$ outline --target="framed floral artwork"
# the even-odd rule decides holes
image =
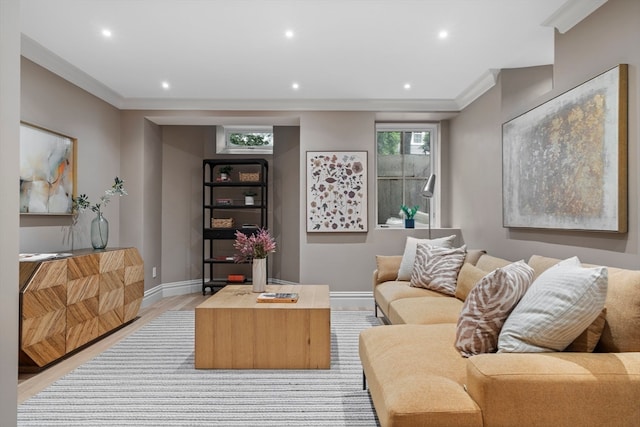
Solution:
[[[72,203],[76,188],[76,139],[33,125],[22,122],[20,128],[20,214],[55,215],[72,215]]]
[[[306,207],[306,216],[307,232],[368,232],[367,209],[367,151],[307,151],[306,156],[306,178],[307,182]]]

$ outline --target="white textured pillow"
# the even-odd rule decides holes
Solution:
[[[456,235],[451,235],[451,236],[434,239],[419,239],[412,237],[407,237],[404,252],[398,274],[397,280],[404,281],[408,281],[410,280],[415,261],[417,245],[420,243],[428,244],[434,246],[439,246],[451,248]]]
[[[447,295],[454,296],[457,282],[457,277],[464,260],[466,253],[466,245],[459,248],[450,248],[433,246],[426,244],[418,244],[415,263],[411,276],[410,286],[424,288],[440,292]]]
[[[562,351],[578,337],[600,314],[604,307],[608,284],[608,272],[605,267],[587,268],[581,267],[578,259],[575,257],[561,262],[542,273],[534,282],[507,319],[500,334],[498,344],[498,352],[539,352]]]
[[[498,345],[498,337],[506,319],[530,286],[533,280],[534,270],[522,260],[493,271],[481,279],[470,291],[464,303],[457,323],[456,340],[455,346],[465,358],[476,354],[496,352]]]

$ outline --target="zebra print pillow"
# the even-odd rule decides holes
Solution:
[[[497,352],[499,333],[507,318],[530,286],[533,280],[534,270],[523,261],[519,261],[495,270],[482,278],[470,292],[466,299],[457,323],[456,341],[455,345],[463,357],[469,357],[475,354]]]
[[[417,244],[416,257],[413,269],[411,275],[410,286],[424,288],[440,292],[447,295],[454,296],[457,282],[458,273],[464,261],[466,253],[466,246],[455,248],[433,246],[426,244]]]

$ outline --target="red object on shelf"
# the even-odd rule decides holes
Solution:
[[[245,282],[245,276],[240,274],[229,274],[227,278],[227,282],[241,283]]]

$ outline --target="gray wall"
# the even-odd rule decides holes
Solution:
[[[372,112],[307,112],[301,114],[300,125],[300,165],[305,163],[306,151],[327,150],[360,150],[368,152],[368,233],[306,233],[306,208],[304,202],[299,204],[300,228],[300,282],[305,283],[322,283],[330,285],[332,291],[371,292],[371,273],[375,267],[375,255],[402,254],[407,235],[425,238],[429,234],[426,229],[405,230],[401,229],[376,229],[375,182],[375,126],[376,114]],[[306,201],[305,172],[303,167],[300,171],[299,197],[301,201]],[[452,230],[440,230],[433,233],[433,238],[455,234]]]
[[[287,281],[296,282],[300,281],[300,223],[302,219],[299,215],[299,207],[301,203],[299,188],[301,178],[300,149],[300,128],[296,126],[279,126],[274,128],[274,139],[279,142],[274,147],[273,160],[270,173],[273,178],[273,183],[271,195],[273,210],[271,215],[274,235],[278,246],[272,264],[271,276]]]
[[[23,57],[21,63],[21,120],[73,137],[77,139],[77,177],[78,193],[86,193],[94,204],[113,183],[116,176],[123,177],[120,172],[120,111]],[[70,217],[60,216],[22,215],[20,219],[20,252],[66,251],[71,249],[71,244],[63,242],[65,234],[63,227],[70,225]],[[120,222],[119,212],[120,198],[113,198],[103,211],[110,224],[109,247],[119,246]],[[96,216],[90,209],[80,215],[74,245],[76,249],[90,247],[89,223]],[[131,184],[124,175],[126,188]]]
[[[0,180],[0,234],[2,241],[0,248],[0,326],[0,401],[0,426],[12,426],[17,424],[16,415],[18,362],[18,268],[17,257],[19,245],[19,207],[17,189],[19,170],[19,150],[18,146],[20,113],[20,55],[19,0],[1,0],[0,5],[0,169],[2,176]]]
[[[461,228],[466,242],[471,246],[482,247],[497,255],[510,259],[527,258],[532,254],[542,254],[559,258],[577,255],[585,262],[638,269],[638,246],[638,135],[640,90],[638,86],[638,69],[640,65],[640,50],[636,47],[640,36],[640,2],[633,0],[610,0],[589,17],[565,34],[556,33],[556,56],[553,71],[553,89],[549,92],[550,71],[545,66],[532,69],[503,71],[497,85],[467,108],[451,122],[450,170],[453,224]],[[570,232],[506,229],[502,227],[501,172],[501,124],[541,102],[567,90],[613,67],[620,63],[629,63],[628,159],[629,229],[628,234]]]
[[[162,282],[177,282],[190,278],[200,277],[202,270],[202,162],[207,139],[211,134],[205,126],[162,126],[163,160],[161,169],[162,189],[162,206],[161,210],[162,234],[162,251],[161,262],[162,270],[158,269],[158,274],[162,274]]]

